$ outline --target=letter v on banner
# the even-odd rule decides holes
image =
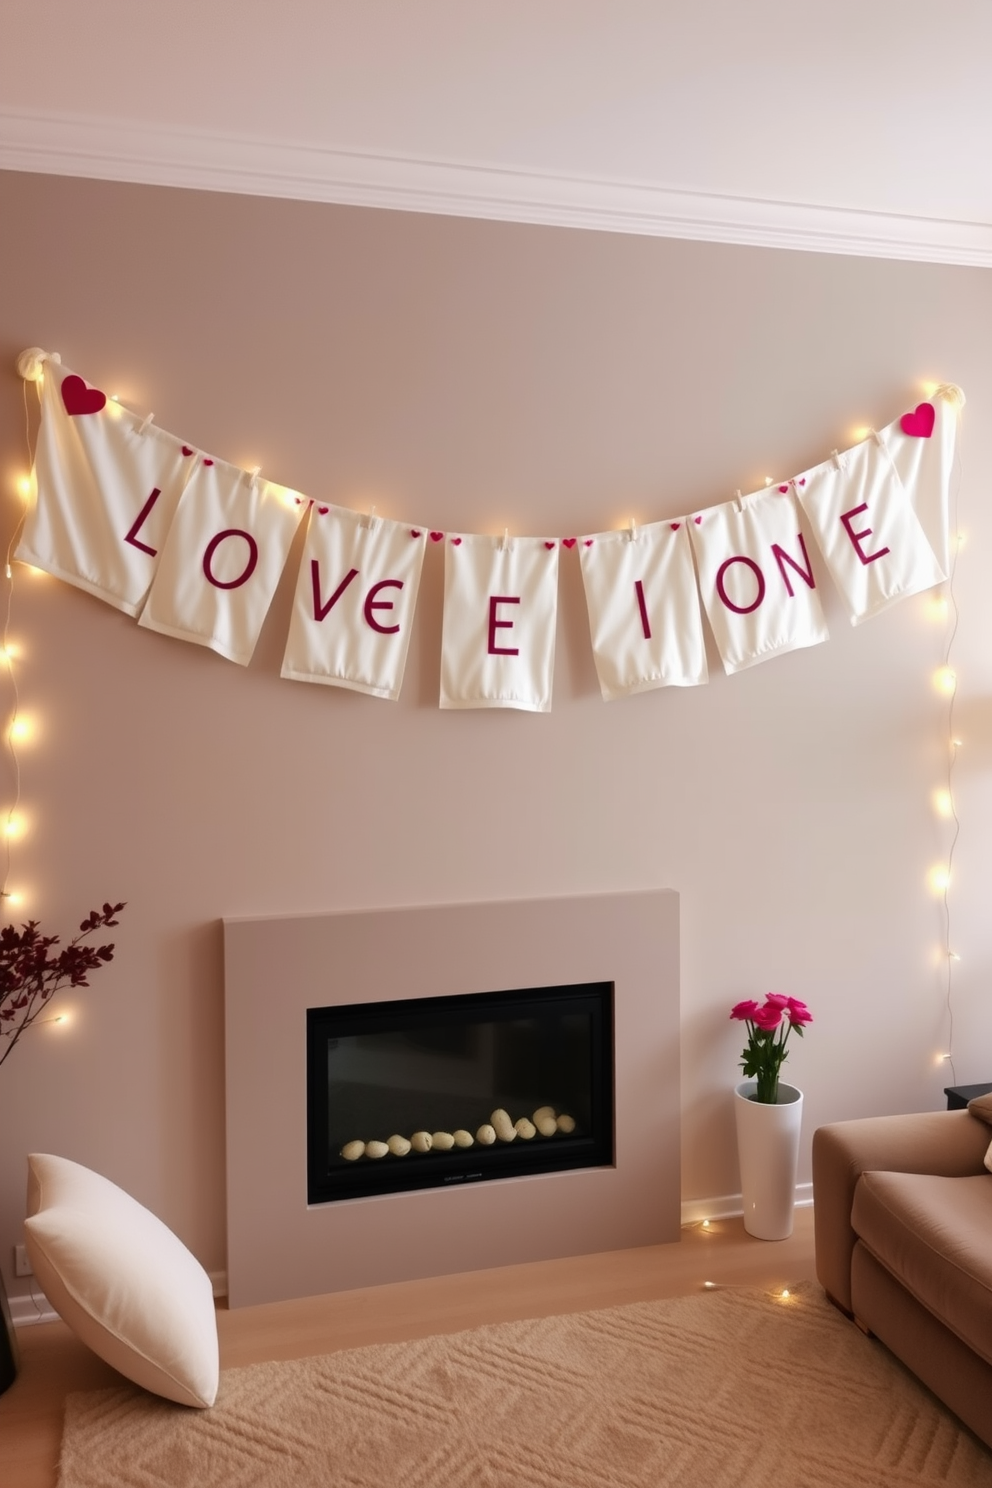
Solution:
[[[337,686],[392,700],[399,698],[415,613],[426,542],[425,529],[381,518],[370,518],[348,509],[321,504],[311,509],[282,669],[283,678]],[[336,586],[326,600],[322,596],[337,579]]]
[[[817,644],[829,638],[812,567],[802,534],[799,510],[790,485],[784,492],[776,487],[706,510],[688,523],[697,563],[702,600],[726,671],[731,673],[796,648]]]
[[[505,538],[464,534],[446,542],[440,707],[445,708],[513,708],[539,712],[551,710],[557,607],[558,541],[533,537]]]
[[[155,574],[162,548],[181,495],[194,464],[193,452],[171,435],[135,415],[49,358],[44,364],[41,395],[42,415],[35,460],[36,499],[29,510],[14,558],[44,570],[133,616],[139,614]]]

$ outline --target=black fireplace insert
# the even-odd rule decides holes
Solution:
[[[307,1009],[308,1200],[309,1204],[614,1163],[613,983],[581,984]]]

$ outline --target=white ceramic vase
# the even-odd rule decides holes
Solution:
[[[766,1240],[786,1239],[792,1232],[803,1096],[796,1087],[779,1082],[777,1104],[760,1103],[752,1099],[757,1089],[757,1081],[749,1080],[736,1085],[734,1095],[735,1115],[743,1201],[744,1225],[749,1235]]]

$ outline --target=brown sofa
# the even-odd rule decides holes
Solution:
[[[814,1215],[817,1276],[831,1299],[894,1353],[988,1445],[992,1447],[992,1174],[983,1163],[992,1138],[992,1096],[984,1096],[964,1110],[852,1120],[819,1128],[813,1138]]]

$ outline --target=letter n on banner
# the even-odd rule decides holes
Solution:
[[[291,490],[251,476],[235,466],[197,457],[196,468],[178,505],[139,624],[155,631],[206,646],[244,666],[249,662],[300,521],[307,509],[307,501]]]
[[[440,707],[445,708],[515,708],[530,711],[549,711],[551,706],[557,613],[558,541],[529,537],[505,539],[487,536],[449,536],[446,540]]]
[[[194,464],[194,452],[170,434],[144,421],[50,358],[44,364],[41,419],[35,462],[36,498],[27,513],[23,533],[14,556],[100,598],[128,614],[137,615],[145,601],[174,512]]]
[[[701,597],[726,671],[733,673],[778,654],[826,641],[828,633],[809,556],[801,531],[800,514],[791,487],[775,487],[702,512],[688,522],[697,564]]]
[[[426,545],[426,528],[364,515],[344,508],[320,504],[311,509],[282,670],[283,678],[333,685],[392,700],[398,699],[403,680]]]

